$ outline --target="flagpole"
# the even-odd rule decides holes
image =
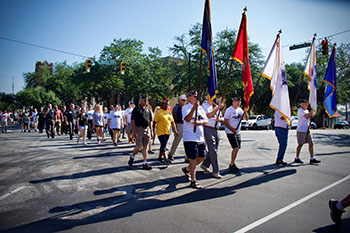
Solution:
[[[198,76],[197,87],[197,102],[199,99],[200,83],[201,76],[202,62],[202,60],[203,52],[201,48],[200,61],[199,72]],[[196,122],[198,113],[198,108],[197,106],[195,113],[195,119],[194,119]],[[193,132],[196,133],[196,127],[194,124],[194,127]]]

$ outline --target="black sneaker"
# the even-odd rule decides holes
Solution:
[[[165,160],[164,162],[163,158],[158,158],[157,161],[157,163],[164,164],[165,164]]]
[[[166,165],[169,165],[173,162],[169,159],[167,159],[164,161]]]
[[[191,181],[190,186],[191,188],[198,189],[202,189],[202,185],[201,187],[197,181]]]
[[[298,163],[303,164],[304,162],[299,158],[295,158],[294,163]]]
[[[170,161],[174,161],[174,158],[172,156],[168,156],[168,158]]]
[[[235,164],[231,165],[230,163],[229,166],[229,170],[233,171],[231,172],[236,172],[240,170]]]
[[[310,159],[310,164],[314,164],[322,162],[321,161],[314,159]]]
[[[133,165],[134,158],[130,157],[129,162],[128,160],[128,165],[131,166]]]
[[[143,165],[143,169],[148,170],[152,170],[152,167],[147,163]]]
[[[276,160],[276,163],[274,164],[279,165],[287,165],[287,162],[285,162],[282,160]]]
[[[335,224],[339,225],[341,222],[341,218],[342,214],[346,211],[342,210],[340,210],[335,206],[339,203],[337,202],[339,201],[333,199],[329,200],[329,207],[331,212],[330,213],[331,218]]]

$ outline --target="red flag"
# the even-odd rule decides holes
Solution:
[[[242,15],[242,19],[236,42],[234,51],[232,59],[236,60],[242,64],[242,83],[244,87],[244,99],[246,103],[246,109],[248,112],[249,106],[249,101],[254,92],[253,87],[250,69],[249,62],[249,53],[248,42],[247,29],[246,16],[244,12]]]

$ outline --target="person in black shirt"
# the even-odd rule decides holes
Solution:
[[[38,114],[38,123],[39,133],[43,133],[44,123],[45,118],[45,114],[43,110],[43,107],[40,107],[40,110]]]
[[[50,134],[51,134],[51,138],[55,138],[54,127],[54,126],[56,119],[56,114],[54,109],[53,109],[51,104],[48,104],[48,108],[44,115],[45,115],[46,119],[46,129],[47,137],[50,138]]]
[[[78,117],[77,121],[77,125],[80,131],[80,134],[77,139],[77,143],[79,143],[80,136],[81,137],[83,137],[83,141],[85,145],[87,145],[86,140],[86,131],[88,123],[88,117],[86,113],[86,109],[84,108],[82,108],[81,112]]]
[[[74,129],[74,120],[76,117],[75,111],[74,109],[74,105],[75,104],[71,103],[65,114],[66,122],[67,127],[68,125],[69,136],[70,134],[70,140],[74,139],[73,138],[74,132],[75,127]]]
[[[139,105],[135,107],[132,113],[131,118],[132,124],[133,136],[136,140],[136,145],[130,158],[128,162],[129,166],[133,165],[134,158],[141,148],[144,161],[143,165],[143,169],[147,170],[151,170],[152,168],[147,162],[147,146],[150,140],[150,135],[153,139],[152,120],[152,116],[150,111],[148,107],[148,99],[146,95],[140,95],[140,101]]]

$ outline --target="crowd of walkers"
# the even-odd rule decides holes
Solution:
[[[107,107],[97,104],[93,106],[88,104],[88,108],[76,106],[72,103],[68,106],[59,106],[48,104],[47,108],[34,109],[30,111],[26,109],[17,113],[9,113],[5,110],[1,112],[2,132],[7,132],[7,123],[14,124],[19,123],[22,132],[38,131],[44,134],[44,128],[48,138],[54,138],[61,135],[69,135],[70,140],[74,140],[78,143],[88,144],[87,140],[92,140],[92,134],[96,134],[96,143],[100,144],[106,141],[109,134],[113,145],[117,147],[122,138],[128,140],[128,144],[136,144],[127,164],[132,167],[138,151],[142,153],[143,159],[142,168],[146,170],[152,169],[147,160],[149,152],[153,154],[152,145],[157,135],[160,145],[157,162],[168,165],[172,163],[177,147],[182,139],[185,151],[185,161],[189,165],[181,169],[192,188],[200,189],[201,187],[196,180],[196,169],[197,165],[206,172],[210,172],[214,178],[221,179],[218,160],[219,138],[218,131],[220,124],[224,124],[227,138],[232,148],[231,155],[231,161],[227,168],[233,172],[239,171],[236,160],[241,144],[240,123],[242,119],[248,120],[248,113],[241,108],[241,97],[235,95],[232,99],[232,103],[222,115],[223,103],[215,104],[208,95],[206,103],[200,104],[196,91],[189,91],[187,95],[183,94],[178,98],[178,102],[173,109],[169,106],[169,101],[165,99],[161,101],[160,106],[154,108],[149,104],[147,95],[140,95],[139,102],[135,105],[133,101],[129,102],[127,108],[118,104]],[[310,163],[320,163],[314,157],[312,140],[309,130],[310,116],[307,101],[303,99],[300,103],[298,114],[299,120],[297,130],[298,146],[296,150],[296,157],[293,163],[303,163],[299,157],[300,151],[304,144],[309,143]],[[287,145],[288,137],[288,125],[276,110],[275,117],[275,132],[279,145],[276,162],[277,165],[287,165],[283,160]],[[171,133],[175,133],[169,154],[167,154],[167,146]]]

